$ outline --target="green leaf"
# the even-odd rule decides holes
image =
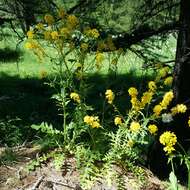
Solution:
[[[173,171],[172,171],[169,176],[170,184],[170,189],[173,190],[178,190],[177,178],[176,177]]]

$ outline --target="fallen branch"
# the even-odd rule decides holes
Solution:
[[[63,186],[67,187],[71,189],[77,189],[73,186],[71,186],[65,183],[53,181],[46,181],[49,182],[54,183],[54,184]]]
[[[39,186],[40,184],[43,180],[45,176],[41,176],[36,182],[29,190],[36,190]]]

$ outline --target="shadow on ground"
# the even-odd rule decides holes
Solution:
[[[18,50],[14,50],[9,48],[3,48],[5,49],[0,49],[0,62],[4,63],[15,62],[19,60],[22,55],[22,52]]]
[[[22,131],[23,139],[27,137],[32,139],[34,134],[30,128],[31,124],[39,124],[42,122],[52,123],[54,127],[59,128],[62,124],[62,119],[56,106],[56,102],[51,98],[56,91],[44,83],[45,81],[38,78],[21,78],[18,76],[10,76],[5,73],[0,73],[0,121],[6,121],[7,125],[10,123],[10,126],[4,126],[6,130],[11,126],[12,127],[10,131],[17,127]],[[147,77],[142,78],[137,76],[133,73],[128,74],[115,76],[116,75],[99,75],[95,74],[89,76],[85,79],[87,84],[84,90],[87,96],[86,101],[88,105],[92,105],[95,109],[96,113],[101,116],[102,109],[105,102],[105,93],[106,89],[112,89],[116,94],[115,103],[121,111],[121,112],[125,113],[127,108],[129,108],[129,104],[128,89],[130,86],[134,86],[142,88],[148,79]],[[106,111],[106,116],[109,118],[113,111],[107,104]]]

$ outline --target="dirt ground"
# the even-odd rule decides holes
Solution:
[[[67,166],[60,170],[56,170],[54,166],[51,161],[47,162],[39,167],[37,167],[35,171],[29,172],[26,171],[26,166],[29,161],[35,158],[40,151],[40,147],[31,148],[25,147],[20,148],[16,148],[18,149],[13,151],[17,156],[17,161],[11,164],[7,164],[1,163],[0,170],[0,190],[84,190],[80,186],[79,173],[76,168],[75,159],[71,157],[66,160],[65,163]],[[125,190],[165,190],[166,188],[163,183],[148,170],[147,169],[146,180],[147,182],[144,187],[139,188],[138,185],[133,185],[139,183],[130,175],[124,176],[125,184]],[[95,184],[90,190],[115,190],[120,189],[115,185],[110,186],[112,187],[107,186],[104,179],[102,179]],[[4,152],[4,148],[0,148],[0,160]]]

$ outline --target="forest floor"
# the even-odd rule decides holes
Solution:
[[[10,149],[0,148],[0,160],[1,164],[0,169],[0,189],[3,190],[73,190],[83,190],[80,186],[80,175],[76,168],[76,162],[74,158],[70,157],[66,159],[64,165],[61,170],[56,170],[51,160],[44,162],[40,167],[36,167],[34,171],[27,172],[27,164],[37,156],[41,151],[40,147],[36,146],[34,147],[19,147]],[[145,179],[146,183],[142,186],[139,181],[130,173],[123,175],[125,190],[164,190],[168,189],[168,184],[160,180],[155,176],[147,169],[145,169]],[[116,182],[113,182],[113,185],[110,187],[106,185],[105,179],[102,179],[94,184],[94,186],[90,189],[95,190],[115,190],[119,189],[116,184]],[[185,190],[185,188],[181,187],[180,190]],[[115,167],[116,171],[120,168]]]

